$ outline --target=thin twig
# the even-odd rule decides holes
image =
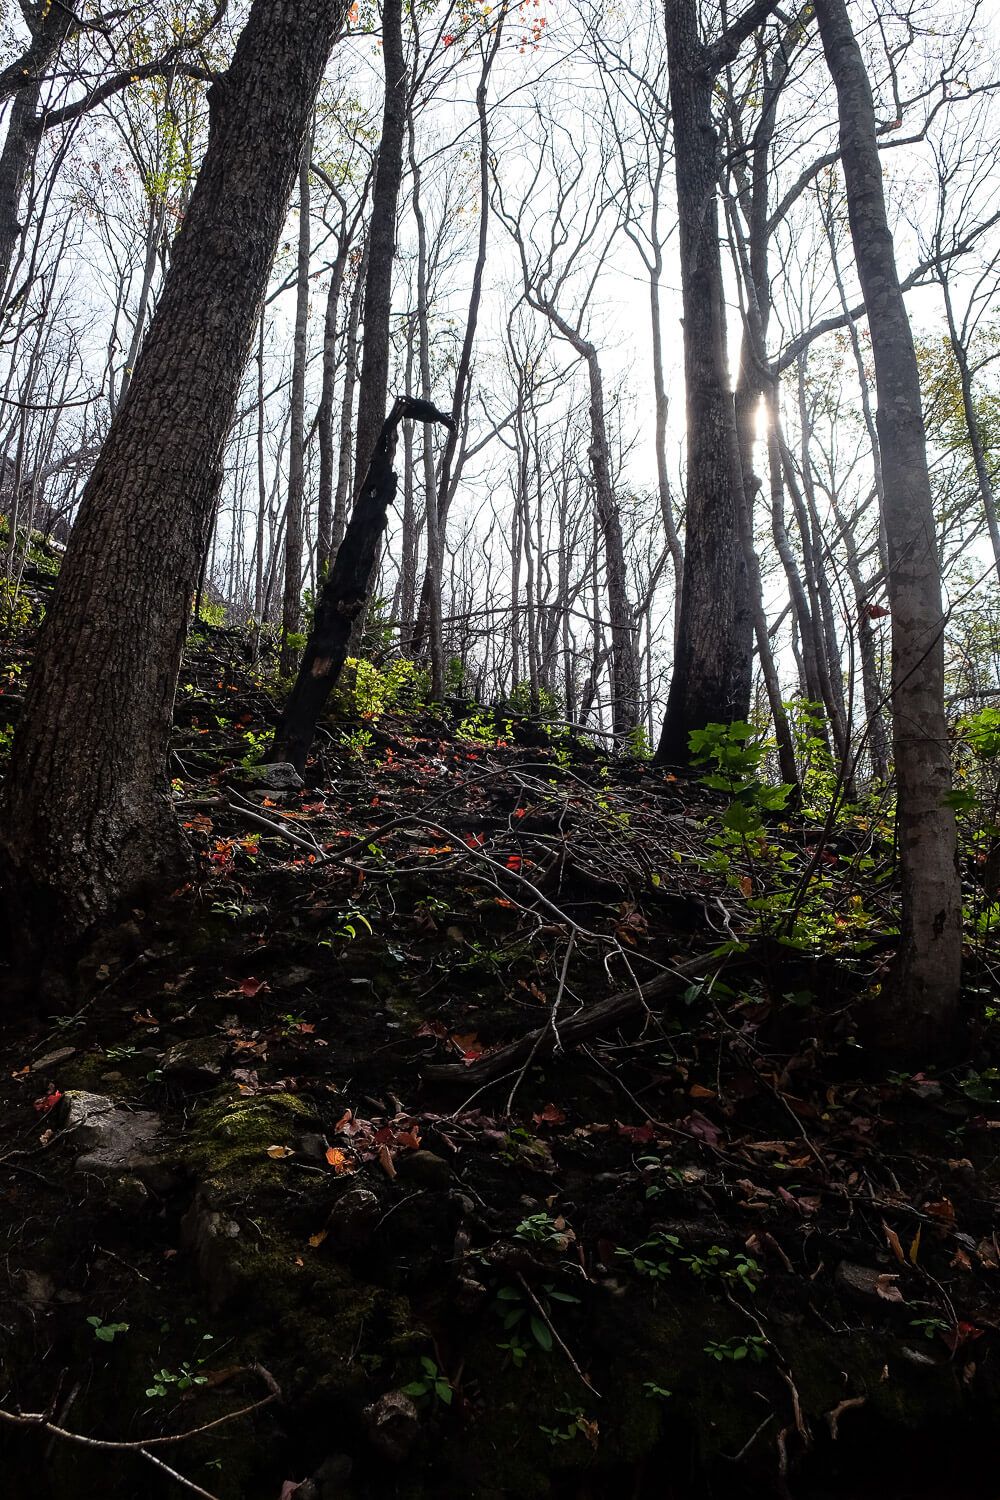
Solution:
[[[517,1279],[529,1299],[578,1378],[591,1392],[598,1399],[602,1399],[599,1393],[580,1369],[574,1357],[555,1327],[545,1309],[521,1273],[517,1273]]]

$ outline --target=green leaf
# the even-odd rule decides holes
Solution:
[[[530,1319],[530,1329],[537,1344],[544,1352],[550,1352],[553,1346],[552,1334],[544,1321],[538,1317],[533,1315]]]

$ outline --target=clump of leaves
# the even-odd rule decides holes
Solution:
[[[658,1234],[631,1249],[620,1247],[616,1250],[616,1256],[626,1261],[636,1274],[654,1280],[668,1279],[672,1271],[672,1259],[682,1247],[679,1237],[672,1234]]]
[[[93,1328],[95,1337],[100,1341],[108,1343],[114,1342],[117,1336],[128,1331],[131,1325],[127,1322],[105,1323],[100,1316],[93,1315],[86,1318],[87,1324]]]
[[[547,1354],[553,1347],[551,1303],[578,1304],[580,1299],[555,1287],[553,1283],[545,1283],[535,1295],[545,1317],[540,1315],[536,1307],[522,1290],[514,1286],[502,1286],[497,1293],[494,1310],[502,1319],[504,1331],[510,1332],[520,1327],[526,1328],[536,1346]],[[516,1368],[524,1364],[529,1346],[512,1338],[511,1343],[499,1345],[510,1357]]]
[[[551,1216],[543,1211],[523,1218],[514,1230],[514,1238],[526,1243],[540,1248],[551,1249],[562,1252],[575,1237],[562,1216]]]
[[[176,1372],[162,1368],[154,1374],[152,1384],[144,1391],[147,1397],[163,1398],[172,1392],[180,1393],[208,1383],[208,1377],[199,1373],[189,1362],[185,1360]]]
[[[717,1361],[740,1362],[748,1360],[754,1363],[764,1363],[768,1357],[768,1345],[766,1339],[760,1335],[735,1336],[723,1342],[711,1341],[704,1346],[704,1353]]]
[[[454,1393],[451,1383],[432,1359],[427,1356],[421,1356],[420,1360],[422,1375],[402,1388],[403,1393],[420,1400],[436,1400],[447,1406],[452,1404]]]

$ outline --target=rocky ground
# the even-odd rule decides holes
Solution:
[[[995,1496],[999,1264],[990,955],[970,954],[973,1049],[957,1066],[901,1073],[857,1044],[856,1019],[891,947],[891,888],[883,835],[870,827],[819,849],[821,830],[803,816],[768,828],[770,880],[821,868],[811,942],[780,944],[755,902],[766,875],[723,870],[716,856],[723,798],[640,763],[615,764],[540,725],[455,704],[450,712],[331,718],[304,787],[256,766],[276,711],[266,676],[236,633],[202,627],[193,645],[178,705],[173,788],[196,862],[190,886],[110,932],[80,972],[73,1006],[63,1013],[9,1017],[0,1055],[4,1261],[0,1443],[11,1497],[208,1495],[223,1500],[505,1497]],[[31,647],[28,621],[0,653],[0,676]],[[7,717],[15,719],[21,675],[6,672]]]

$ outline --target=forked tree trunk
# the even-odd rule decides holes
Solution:
[[[892,626],[892,720],[898,803],[897,819],[902,893],[901,932],[893,973],[877,1004],[878,1039],[898,1052],[923,1057],[954,1042],[958,1017],[961,963],[961,898],[954,812],[947,799],[952,780],[944,708],[944,627],[935,521],[927,467],[918,371],[910,327],[897,275],[892,238],[887,220],[873,101],[864,62],[843,0],[816,0],[816,10],[826,58],[838,95],[842,159],[857,270],[869,320],[878,402],[877,422],[884,481],[884,523],[889,560],[888,589]]]
[[[273,758],[289,762],[300,771],[304,769],[320,714],[347,658],[352,630],[365,604],[385,528],[388,509],[396,493],[397,477],[393,467],[398,424],[404,417],[425,422],[440,422],[450,428],[452,419],[424,401],[403,396],[385,419],[341,545],[318,599],[313,624],[294,685],[277,730],[272,749]]]
[[[216,501],[224,446],[319,82],[346,9],[346,0],[254,0],[228,72],[212,89],[209,144],[160,299],[130,386],[87,486],[43,634],[15,741],[0,823],[0,862],[14,938],[40,947],[78,938],[127,899],[157,883],[176,880],[187,867],[184,846],[171,810],[165,776],[173,698],[191,603]]]

